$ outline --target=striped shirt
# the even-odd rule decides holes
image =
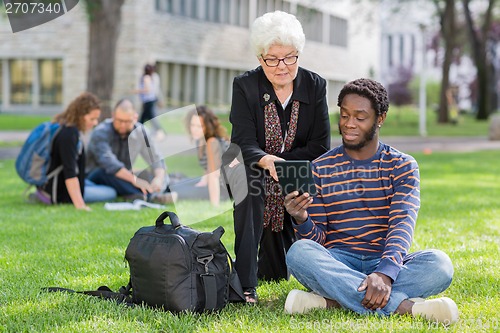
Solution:
[[[418,165],[414,158],[380,142],[376,155],[366,160],[354,160],[349,157],[342,146],[336,147],[313,161],[313,174],[319,192],[308,209],[309,217],[302,225],[293,225],[298,238],[312,239],[328,248],[336,248],[368,256],[380,256],[381,260],[376,272],[380,272],[395,280],[405,257],[411,245],[415,225],[420,204],[419,175]]]

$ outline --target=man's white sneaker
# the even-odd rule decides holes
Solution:
[[[456,304],[452,299],[445,297],[440,298],[432,299],[421,302],[415,302],[412,308],[412,313],[414,316],[418,315],[423,317],[428,320],[441,323],[448,325],[457,322],[459,317],[458,308]]]
[[[285,304],[285,312],[289,314],[301,314],[313,309],[318,308],[327,308],[327,303],[325,298],[314,293],[294,289],[290,291],[287,297]]]
[[[415,303],[420,302],[425,302],[425,298],[422,298],[416,297],[414,298],[409,298],[409,301],[411,301]]]

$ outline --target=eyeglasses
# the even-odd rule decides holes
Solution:
[[[113,121],[119,124],[131,124],[133,123],[133,119],[123,119],[113,118]]]
[[[292,65],[296,63],[298,59],[298,56],[291,56],[279,59],[280,58],[272,59],[264,59],[262,55],[261,56],[262,59],[268,67],[277,67],[281,61],[287,66]]]

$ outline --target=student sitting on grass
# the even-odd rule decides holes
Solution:
[[[228,199],[228,194],[225,183],[220,171],[222,163],[222,156],[229,147],[229,140],[226,131],[213,111],[203,105],[197,107],[188,113],[186,120],[186,126],[191,138],[195,143],[199,165],[203,168],[204,174],[200,177],[185,180],[172,186],[173,190],[178,193],[179,200],[186,199],[210,200],[210,203],[214,206],[218,206],[221,199]]]
[[[122,99],[116,105],[112,113],[112,118],[106,120],[97,126],[92,133],[88,147],[89,153],[89,172],[88,179],[96,184],[106,185],[115,189],[118,195],[130,200],[141,199],[162,204],[173,203],[176,199],[177,193],[164,192],[168,184],[168,177],[165,172],[165,165],[156,147],[155,142],[148,137],[146,128],[137,121],[138,115],[132,103],[126,99]],[[139,155],[151,163],[152,174],[145,172],[138,177],[134,174],[132,166]]]
[[[312,292],[292,290],[286,299],[285,308],[286,313],[302,313],[314,308],[342,307],[360,314],[409,314],[446,324],[458,321],[458,310],[454,301],[445,297],[426,300],[426,298],[446,290],[451,283],[454,270],[450,259],[444,252],[437,250],[426,250],[409,253],[420,203],[419,174],[417,162],[410,156],[378,141],[379,131],[384,122],[389,106],[387,92],[380,83],[367,79],[358,79],[344,86],[338,98],[340,110],[339,130],[343,143],[313,161],[313,172],[319,193],[314,199],[306,193],[299,196],[296,190],[285,197],[285,207],[293,220],[293,225],[298,239],[287,253],[287,264],[292,274]]]
[[[92,93],[83,93],[72,101],[64,112],[55,116],[53,121],[61,124],[61,128],[52,141],[51,160],[48,171],[49,173],[62,165],[63,169],[56,178],[52,178],[42,187],[37,189],[36,196],[38,200],[46,204],[57,203],[73,203],[76,209],[91,210],[85,203],[100,201],[113,200],[116,196],[115,190],[107,186],[97,185],[85,179],[85,171],[86,156],[81,134],[92,130],[97,124],[101,113],[99,100]],[[54,185],[58,191],[52,191]]]

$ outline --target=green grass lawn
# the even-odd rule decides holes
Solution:
[[[458,124],[437,124],[437,114],[429,110],[426,115],[427,119],[426,123],[428,136],[488,136],[489,121],[477,121],[473,115],[467,114],[461,115]],[[404,107],[390,107],[387,117],[381,132],[385,136],[419,136],[419,115],[418,110],[414,107],[406,106]],[[338,114],[330,114],[331,132],[333,136],[338,136]],[[230,124],[228,120],[228,115],[220,115],[223,124],[230,130]]]
[[[447,124],[443,125],[437,123],[437,114],[432,111],[428,111],[427,116],[427,131],[429,136],[488,136],[489,121],[477,121],[471,114],[461,115],[457,125]],[[403,107],[394,107],[390,108],[388,115],[382,130],[383,136],[419,136],[419,117],[418,110],[414,107],[407,106]],[[5,114],[0,114],[0,130],[29,130],[33,128],[42,121],[49,120],[51,117],[37,116],[32,116]],[[159,118],[161,126],[169,133],[181,134],[186,132],[183,115],[186,114],[180,111],[166,114]],[[331,114],[330,116],[332,127],[332,135],[338,135],[337,125],[338,119],[337,114]],[[228,114],[220,114],[219,118],[230,134],[231,127]]]
[[[177,315],[142,307],[131,308],[82,295],[41,292],[40,287],[59,286],[79,290],[90,290],[106,284],[115,290],[128,282],[129,271],[124,262],[124,253],[130,239],[138,228],[153,224],[159,212],[154,210],[112,212],[104,210],[103,204],[93,204],[91,212],[75,211],[72,206],[43,206],[25,203],[22,196],[25,186],[15,174],[12,160],[0,161],[0,200],[2,204],[0,219],[0,332],[263,332],[463,332],[498,332],[500,328],[498,316],[500,282],[499,259],[500,229],[500,174],[498,170],[498,151],[470,153],[414,154],[420,164],[422,208],[419,215],[412,251],[436,247],[448,253],[454,262],[455,276],[451,287],[441,295],[453,298],[457,302],[461,316],[459,323],[446,329],[435,324],[405,316],[394,316],[386,318],[360,316],[347,311],[335,310],[317,310],[309,314],[289,316],[282,312],[288,290],[301,287],[296,280],[260,284],[258,290],[261,302],[258,307],[231,304],[219,313],[198,315],[190,314]],[[223,241],[232,253],[233,246],[232,217],[229,211],[210,220],[192,226],[202,230],[212,230],[220,224],[226,229]],[[206,206],[198,202],[187,204],[196,215],[206,211]],[[187,161],[179,160],[180,166]]]
[[[4,114],[0,114],[0,130],[30,130],[42,122],[52,119],[52,116],[44,116],[26,115]]]
[[[427,136],[488,136],[489,121],[477,121],[474,115],[468,114],[461,114],[457,124],[438,124],[437,119],[437,112],[429,110],[426,115]],[[408,106],[403,107],[390,107],[386,120],[383,125],[382,132],[384,136],[419,136],[419,113],[417,108]]]

